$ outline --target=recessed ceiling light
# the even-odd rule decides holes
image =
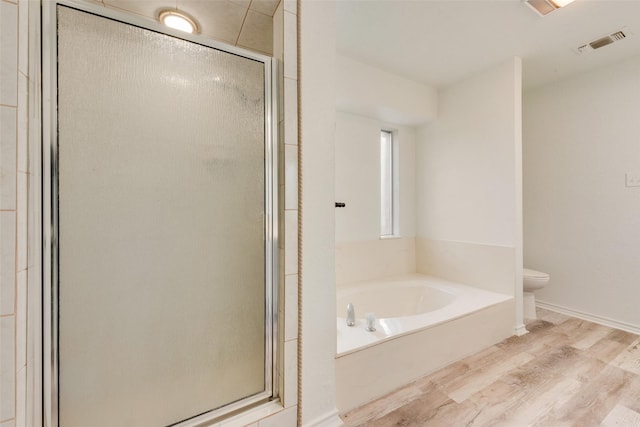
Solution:
[[[573,2],[575,0],[523,0],[526,4],[540,15],[543,16],[548,14]]]
[[[198,26],[195,20],[191,17],[185,13],[174,9],[166,9],[159,12],[158,19],[160,22],[168,27],[189,33],[198,33]]]
[[[563,7],[574,1],[575,0],[551,0],[558,8]]]

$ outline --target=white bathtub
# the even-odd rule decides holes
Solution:
[[[512,335],[515,319],[513,296],[496,293],[430,276],[414,274],[405,276],[338,286],[337,293],[337,345],[336,376],[338,405],[339,411],[344,412],[385,394],[407,383]],[[346,325],[346,307],[348,303],[354,303],[357,325],[350,327]],[[365,325],[365,314],[371,312],[376,314],[376,332],[368,332]]]
[[[358,313],[363,314],[363,311],[375,313],[377,318],[389,319],[419,315],[440,309],[454,302],[460,293],[459,289],[430,280],[424,277],[409,276],[395,279],[391,281],[369,282],[352,285],[340,289],[337,295],[337,301],[338,313],[346,313],[346,307],[348,303],[352,303],[359,309]]]
[[[511,299],[512,297],[426,275],[415,274],[373,281],[361,282],[339,287],[337,291],[337,352],[338,356],[361,350],[399,336],[443,323],[472,313],[492,305]],[[356,325],[352,327],[346,325],[346,308],[348,303],[354,303],[356,315]],[[376,332],[367,331],[365,325],[365,313],[373,312],[376,317]]]

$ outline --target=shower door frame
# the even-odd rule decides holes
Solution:
[[[190,418],[172,425],[182,427],[196,427],[245,408],[269,401],[278,397],[277,382],[277,368],[278,240],[278,148],[278,65],[276,59],[202,36],[174,30],[149,19],[80,0],[55,0],[42,2],[42,232],[42,264],[43,302],[42,307],[43,383],[43,425],[47,427],[59,427],[58,374],[58,285],[58,177],[57,150],[58,145],[57,124],[57,9],[59,5],[180,39],[227,53],[264,63],[264,133],[265,181],[264,196],[265,304],[265,366],[264,391],[201,414],[195,414]]]

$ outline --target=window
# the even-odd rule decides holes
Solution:
[[[394,208],[395,191],[395,170],[394,166],[395,162],[395,151],[394,136],[393,132],[386,130],[382,130],[380,136],[380,151],[381,203],[381,229],[380,233],[381,237],[395,236],[396,211]]]

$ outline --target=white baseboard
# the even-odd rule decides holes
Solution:
[[[587,313],[577,310],[538,300],[535,306],[545,309],[574,317],[617,329],[635,334],[640,335],[640,326],[635,325],[604,317]]]
[[[514,335],[519,336],[525,335],[525,334],[529,333],[524,324],[523,324],[516,326],[514,329]]]
[[[302,423],[304,427],[342,427],[343,423],[339,416],[338,410],[334,408],[334,410],[327,414],[322,415],[310,421]]]

